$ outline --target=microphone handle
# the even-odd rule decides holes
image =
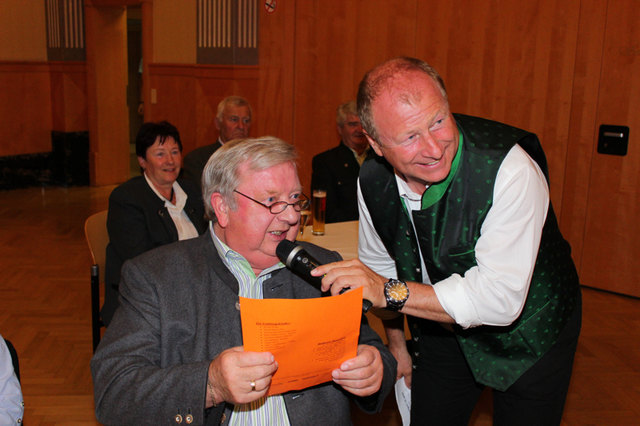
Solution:
[[[321,288],[321,277],[312,276],[310,272],[321,265],[317,263],[312,259],[307,256],[303,256],[302,254],[297,254],[294,259],[295,261],[291,264],[296,264],[302,274],[307,277],[317,288]],[[363,313],[367,313],[372,306],[372,302],[366,299],[363,299]],[[349,288],[343,288],[339,294],[343,294],[344,292],[349,290]]]

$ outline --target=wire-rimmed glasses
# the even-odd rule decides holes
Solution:
[[[251,197],[236,190],[233,191],[238,194],[243,196],[266,208],[273,214],[278,214],[283,212],[288,206],[292,206],[296,212],[300,212],[309,208],[310,200],[301,192],[300,197],[295,203],[288,203],[284,201],[278,201],[270,205],[267,205]]]

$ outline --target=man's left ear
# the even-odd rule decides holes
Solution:
[[[379,144],[370,137],[368,133],[364,132],[365,136],[371,147],[377,155],[383,157],[383,155]]]
[[[228,205],[222,194],[214,192],[211,196],[210,202],[213,210],[216,216],[218,225],[224,228],[228,225],[229,219],[229,212],[230,210]]]

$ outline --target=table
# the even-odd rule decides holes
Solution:
[[[325,224],[325,235],[312,235],[312,226],[306,226],[302,235],[298,235],[297,241],[302,241],[309,242],[322,247],[339,252],[345,260],[357,258],[358,238],[358,221],[350,221],[346,222],[341,222]]]

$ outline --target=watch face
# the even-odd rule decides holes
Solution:
[[[390,279],[385,285],[384,291],[387,304],[386,309],[394,311],[398,311],[403,307],[409,296],[409,290],[407,285],[403,282],[395,279]]]
[[[392,300],[400,302],[406,299],[408,295],[408,289],[405,283],[398,281],[394,281],[389,285],[387,293]]]

